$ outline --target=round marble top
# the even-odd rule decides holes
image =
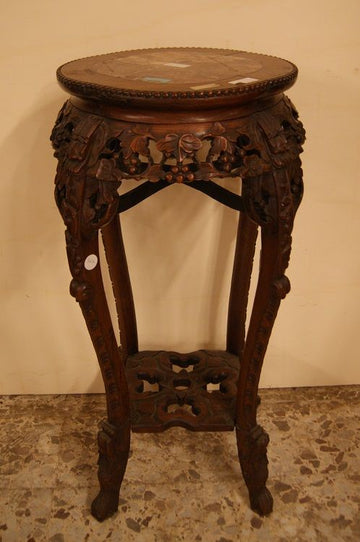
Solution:
[[[153,102],[160,99],[185,100],[189,99],[243,96],[247,94],[247,101],[259,96],[275,94],[291,86],[297,77],[297,67],[290,62],[279,58],[265,55],[224,49],[190,48],[159,48],[118,52],[71,61],[61,66],[57,72],[58,81],[68,92],[82,98],[122,104],[127,103],[133,99],[141,99]]]

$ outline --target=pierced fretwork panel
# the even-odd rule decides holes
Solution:
[[[235,404],[239,365],[237,356],[221,351],[210,351],[202,350],[188,354],[161,351],[159,352],[147,351],[130,356],[127,361],[126,370],[132,406],[131,418],[133,431],[143,432],[162,431],[173,426],[180,426],[194,430],[233,430],[235,415]]]

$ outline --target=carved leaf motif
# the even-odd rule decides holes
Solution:
[[[151,135],[148,130],[140,129],[137,125],[134,130],[130,129],[124,131],[121,136],[120,139],[123,155],[125,159],[129,158],[133,153],[137,153],[145,156],[149,156],[150,152],[148,146],[148,142]]]
[[[213,140],[211,150],[211,155],[218,155],[222,152],[227,152],[231,153],[233,149],[232,148],[232,144],[225,137],[221,136],[216,136]]]
[[[165,137],[157,142],[157,146],[158,150],[170,156],[170,155],[176,158],[178,161],[182,162],[187,155],[190,155],[201,148],[202,144],[201,140],[193,134],[184,134],[180,136],[176,134],[167,134]]]
[[[82,161],[85,159],[90,139],[98,127],[101,123],[101,119],[97,119],[93,115],[89,115],[80,121],[73,132],[71,142],[69,147],[68,156],[71,160],[77,160]]]
[[[212,164],[208,162],[201,164],[197,172],[196,170],[195,176],[195,180],[200,180],[207,181],[211,179],[212,177],[216,176],[218,172],[216,170]]]
[[[130,150],[135,153],[137,153],[144,156],[148,156],[150,155],[150,151],[148,145],[148,137],[146,136],[137,136],[131,141],[130,146]],[[129,152],[127,156],[124,157],[128,158],[131,153]]]
[[[88,141],[80,136],[74,136],[74,137],[69,147],[68,156],[70,160],[80,161],[84,160],[86,153]]]
[[[224,126],[220,123],[219,122],[215,122],[213,126],[211,131],[211,135],[216,136],[223,134],[226,131]]]
[[[100,182],[98,186],[98,202],[100,205],[107,204],[112,204],[118,198],[117,193],[117,191],[118,183],[111,182],[113,183]]]
[[[288,147],[286,137],[282,134],[277,134],[276,136],[268,140],[271,147],[272,152],[276,154],[282,153],[287,151]]]
[[[246,175],[249,177],[255,177],[259,175],[263,172],[264,168],[263,162],[257,154],[250,154],[252,155],[245,156],[243,159],[244,165],[246,169]]]
[[[178,138],[180,137],[176,134],[167,134],[164,138],[158,141],[156,145],[157,149],[161,152],[172,154],[174,154],[176,150]]]
[[[96,174],[96,178],[101,181],[117,181],[117,182],[121,181],[122,177],[120,170],[117,167],[115,159],[109,158],[111,159],[104,158],[100,160]]]
[[[192,134],[185,134],[180,137],[179,144],[179,146],[184,152],[189,154],[200,149],[202,145],[202,143],[200,139],[194,135]]]

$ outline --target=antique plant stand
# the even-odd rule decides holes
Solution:
[[[305,132],[295,109],[283,92],[295,82],[298,70],[292,63],[278,58],[232,50],[189,48],[168,48],[130,51],[97,56],[69,62],[58,69],[57,76],[62,87],[72,95],[60,111],[51,137],[58,163],[56,178],[56,201],[66,226],[67,253],[72,277],[70,292],[80,304],[97,356],[105,385],[108,417],[98,435],[100,492],[92,503],[92,513],[100,521],[117,511],[120,487],[127,464],[131,431],[158,432],[177,425],[197,431],[236,430],[239,461],[248,490],[252,509],[263,515],[272,512],[272,496],[266,487],[268,434],[257,424],[258,386],[263,359],[280,302],[291,289],[285,273],[289,261],[293,220],[303,192],[300,154]],[[183,183],[206,194],[239,212],[239,223],[229,304],[226,351],[201,350],[187,354],[162,351],[139,351],[134,306],[119,217],[122,213],[172,183]],[[113,328],[105,295],[99,260],[98,237],[101,232],[116,304],[120,334],[119,345]],[[245,327],[249,288],[257,231],[261,227],[261,251],[259,277],[247,333]],[[230,176],[234,183],[243,183],[241,196],[227,190],[213,180]],[[139,180],[139,186],[119,196],[118,187],[129,179]]]

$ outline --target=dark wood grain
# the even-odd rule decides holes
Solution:
[[[111,222],[102,228],[102,235],[114,296],[117,312],[120,335],[121,353],[124,362],[128,355],[138,352],[138,342],[135,310],[128,268],[121,229],[120,218],[116,215]]]
[[[162,431],[175,425],[198,431],[230,430],[235,427],[240,465],[249,491],[251,507],[261,515],[271,513],[273,500],[266,486],[268,475],[267,449],[269,437],[257,422],[258,386],[264,357],[280,303],[291,288],[285,273],[290,255],[294,218],[302,198],[303,188],[300,155],[305,134],[294,105],[282,94],[296,79],[298,69],[289,61],[238,51],[172,48],[117,53],[75,61],[59,67],[58,78],[63,87],[74,96],[61,109],[51,137],[58,163],[55,193],[57,205],[65,223],[68,260],[72,276],[71,293],[80,304],[97,355],[105,386],[108,418],[98,435],[100,492],[93,503],[92,513],[100,521],[116,512],[130,445],[130,431]],[[229,306],[226,351],[198,351],[188,354],[160,351],[138,351],[135,310],[118,215],[166,187],[181,182],[240,212]],[[99,260],[98,231],[102,233],[118,316],[121,348],[117,345],[104,290]],[[252,309],[248,311],[248,296],[257,230],[261,230],[261,256],[257,288]],[[241,197],[223,188],[216,181],[222,178],[230,178],[237,184],[242,180]],[[144,183],[119,196],[118,187],[130,178]],[[250,324],[246,333],[247,312]]]
[[[141,352],[127,358],[126,370],[130,393],[132,409],[131,420],[132,430],[138,432],[161,432],[171,427],[178,426],[195,431],[226,431],[234,428],[239,362],[238,357],[225,351],[213,351],[201,350],[187,354],[181,354],[176,352],[154,351]],[[153,392],[143,388],[145,383],[157,386]]]
[[[256,222],[252,221],[247,214],[241,212],[239,219],[232,278],[228,310],[227,333],[227,350],[232,353],[242,357],[245,340],[245,331],[249,292],[258,227]]]

